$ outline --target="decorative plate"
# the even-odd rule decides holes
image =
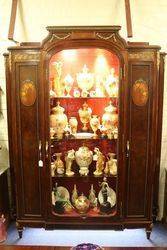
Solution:
[[[107,198],[108,202],[110,202],[112,208],[113,207],[114,207],[116,203],[116,193],[113,189],[109,187],[108,189],[107,187],[108,195],[108,200]],[[103,197],[101,189],[98,195],[98,199],[100,204],[104,203],[103,202]]]
[[[82,133],[78,133],[74,134],[75,138],[80,139],[89,139],[93,137],[93,133],[88,133],[84,132]]]
[[[65,201],[69,201],[70,197],[69,191],[64,187],[62,186],[58,186],[60,187],[57,187],[56,195],[53,191],[52,194],[52,204],[54,205],[57,200]]]

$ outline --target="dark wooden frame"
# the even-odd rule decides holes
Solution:
[[[10,140],[10,158],[12,174],[16,182],[16,187],[17,227],[21,238],[22,234],[23,226],[27,226],[51,228],[98,228],[128,228],[145,227],[149,239],[152,227],[152,210],[153,188],[157,191],[157,182],[159,165],[156,165],[156,160],[159,150],[156,146],[161,137],[158,131],[158,121],[162,120],[161,111],[157,112],[157,103],[162,101],[162,89],[159,84],[163,85],[163,81],[159,81],[158,75],[159,69],[158,59],[160,46],[151,46],[147,43],[126,43],[124,39],[119,36],[120,26],[109,26],[81,27],[77,26],[75,27],[48,27],[49,34],[43,41],[41,45],[36,43],[25,43],[20,46],[9,48],[9,54],[6,65],[7,71],[8,116],[9,130],[12,140]],[[121,71],[122,87],[120,94],[122,101],[120,116],[123,122],[119,140],[121,150],[119,159],[119,182],[120,192],[118,196],[118,204],[119,216],[111,220],[105,219],[100,220],[66,219],[60,219],[54,220],[50,215],[50,209],[51,203],[45,191],[50,192],[50,173],[49,166],[50,164],[49,153],[46,146],[49,141],[48,126],[48,65],[47,63],[52,54],[63,49],[70,48],[79,48],[83,46],[105,48],[118,54],[122,61]],[[19,158],[20,152],[18,140],[23,140],[18,130],[20,124],[18,117],[20,110],[19,97],[20,93],[17,86],[21,72],[17,70],[17,65],[37,66],[37,78],[38,102],[39,110],[37,114],[39,125],[38,135],[38,140],[34,140],[36,153],[38,150],[40,139],[41,143],[41,155],[38,153],[35,161],[42,160],[43,164],[43,168],[39,168],[33,180],[24,180],[26,187],[35,188],[35,183],[40,177],[40,190],[39,194],[41,212],[40,217],[36,216],[35,199],[29,200],[25,197],[24,191],[21,187],[24,181],[20,179],[21,171],[27,171],[28,166],[24,165],[23,169]],[[147,140],[148,150],[145,161],[142,166],[146,173],[144,182],[143,174],[139,172],[138,164],[141,158],[132,163],[131,156],[142,153],[142,145],[138,145],[136,153],[132,151],[131,144],[128,150],[126,142],[131,141],[129,129],[136,122],[129,119],[131,92],[131,88],[134,83],[132,76],[133,68],[137,67],[137,74],[141,73],[147,80],[149,85],[149,108],[138,108],[132,103],[134,110],[140,110],[141,125],[149,126],[150,138],[146,132],[142,135],[143,141]],[[30,214],[24,214],[22,206],[22,202],[23,196],[26,200]],[[136,183],[131,182],[130,176],[135,174],[133,168],[141,174],[138,181],[136,174]],[[140,204],[136,203],[138,196],[141,201],[143,193],[145,194],[144,205],[144,209]],[[146,113],[148,112],[146,124],[144,119],[142,119],[142,110]],[[139,194],[133,195],[133,186],[139,189]],[[138,134],[133,134],[133,142]],[[30,70],[29,74],[31,79],[33,76]],[[136,127],[139,131],[141,134],[141,127]],[[24,129],[23,134],[29,132]],[[24,79],[24,73],[20,76]],[[30,158],[27,162],[31,163]],[[159,67],[162,68],[162,62]],[[161,77],[164,72],[161,71]],[[131,201],[128,200],[131,195]],[[129,206],[126,205],[129,201]],[[25,161],[27,159],[20,159]],[[30,197],[33,197],[31,193]]]

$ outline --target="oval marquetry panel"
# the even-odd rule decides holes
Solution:
[[[140,79],[141,80],[137,80],[133,85],[132,90],[132,97],[134,104],[138,106],[142,106],[146,105],[148,98],[148,86],[146,82],[144,80]]]
[[[31,81],[27,81],[23,82],[20,92],[20,95],[21,103],[26,106],[31,106],[35,103],[36,99],[36,88],[33,82]]]

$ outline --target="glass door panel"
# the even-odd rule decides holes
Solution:
[[[76,217],[80,216],[91,217],[97,217],[114,216],[117,212],[117,163],[119,131],[118,125],[119,123],[119,77],[120,65],[118,57],[113,53],[107,50],[98,48],[79,48],[63,50],[52,56],[49,65],[50,99],[50,136],[51,154],[50,161],[52,184],[52,213],[56,216],[65,216]]]

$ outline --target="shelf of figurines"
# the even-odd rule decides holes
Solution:
[[[110,100],[113,103],[118,104],[118,97],[93,97],[89,96],[85,97],[74,97],[62,96],[58,97],[54,96],[56,97],[50,97],[50,102],[51,106],[55,105],[59,100],[60,102],[64,100],[65,101],[79,101],[84,100],[82,101],[95,100],[93,101],[99,100],[103,101],[104,100],[109,102]]]
[[[68,186],[58,185],[57,181],[52,191],[52,198],[53,214],[57,216],[64,216],[79,217],[77,216],[85,217],[89,217],[112,216],[116,215],[116,193],[114,189],[110,187],[107,178],[104,177],[101,182],[98,183],[94,189],[94,184],[91,184],[85,188],[85,186],[81,186],[81,184],[73,184],[73,191],[68,191],[72,189]],[[80,190],[84,190],[84,194],[82,191]]]
[[[111,102],[102,103],[93,101],[92,103],[85,102],[80,105],[76,105],[73,101],[70,105],[64,103],[57,102],[56,106],[51,109],[50,120],[50,138],[54,139],[55,138],[59,140],[63,139],[64,137],[68,138],[83,139],[96,139],[100,138],[117,139],[118,137],[118,108],[114,106]]]
[[[53,176],[52,177],[53,182],[54,184],[57,178],[67,179],[65,180],[70,179],[77,179],[79,178],[84,180],[84,182],[89,182],[90,180],[94,180],[94,178],[99,179],[106,177],[107,178],[116,179],[117,177],[117,175],[113,175],[109,173],[110,174],[104,174],[104,173],[100,175],[96,176],[98,175],[93,175],[93,173],[90,173],[86,176],[80,175],[78,171],[77,173],[73,174],[75,175],[69,176],[65,174],[57,174],[57,173]]]
[[[64,153],[60,152],[59,152],[52,154],[51,161],[52,159],[51,166],[51,175],[52,177],[59,176],[63,176],[72,177],[77,175],[82,177],[86,177],[90,175],[94,176],[95,177],[100,177],[104,175],[115,176],[117,175],[117,160],[116,158],[115,160],[116,154],[112,152],[110,152],[105,155],[100,151],[100,149],[96,147],[92,150],[88,149],[90,148],[82,144],[82,146],[77,149],[78,150],[71,149]],[[62,159],[63,156],[63,161]]]

